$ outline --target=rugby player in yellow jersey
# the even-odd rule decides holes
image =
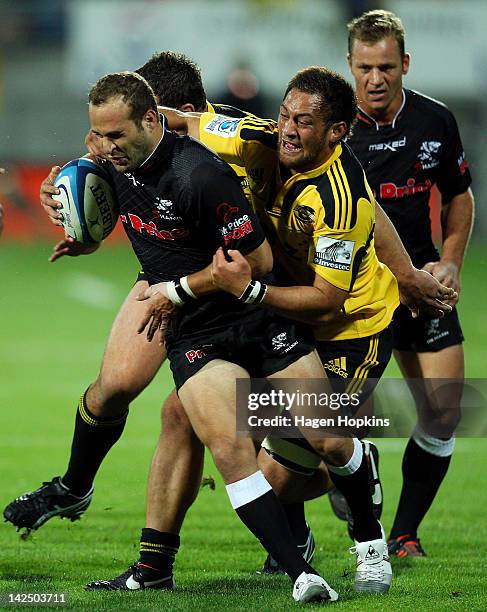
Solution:
[[[258,281],[252,281],[249,270],[236,252],[229,252],[232,261],[227,262],[222,251],[215,255],[213,275],[216,285],[248,303],[260,303],[292,318],[314,324],[318,352],[324,364],[335,357],[346,356],[349,371],[345,375],[352,380],[350,391],[359,392],[367,375],[379,378],[391,355],[391,336],[389,324],[399,299],[396,279],[387,267],[379,262],[374,247],[375,202],[361,166],[342,140],[348,133],[356,115],[356,103],[353,88],[340,76],[323,68],[314,67],[299,72],[289,84],[281,109],[278,123],[252,118],[232,120],[223,116],[205,113],[200,117],[187,118],[190,133],[198,135],[201,140],[227,161],[245,166],[256,208],[265,227],[277,262],[286,271],[285,286],[266,286]],[[328,465],[332,481],[343,492],[353,516],[357,558],[356,590],[383,592],[388,591],[392,574],[380,525],[374,516],[363,447],[354,437],[348,462],[338,468]],[[309,449],[316,453],[318,462],[323,453],[323,440],[309,439]],[[229,232],[246,231],[243,219],[242,226],[229,228]],[[268,447],[274,456],[280,453],[268,440]],[[370,385],[362,396],[372,391]]]

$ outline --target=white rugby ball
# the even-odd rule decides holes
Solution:
[[[115,227],[119,214],[119,207],[110,176],[103,167],[86,158],[80,158],[71,161],[64,165],[54,183],[60,189],[60,194],[52,197],[61,203],[62,207],[59,211],[63,216],[62,222],[66,233],[77,241],[86,244],[98,243],[107,237]]]

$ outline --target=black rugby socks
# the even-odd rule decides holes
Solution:
[[[451,456],[438,456],[427,452],[420,447],[412,437],[407,444],[402,463],[403,484],[395,519],[389,537],[394,538],[408,534],[413,537],[417,536],[418,527],[429,509],[446,474],[451,460]]]
[[[74,432],[69,463],[67,471],[61,480],[64,485],[69,488],[71,494],[78,496],[84,496],[91,488],[96,474],[103,460],[111,448],[119,439],[124,429],[128,411],[115,417],[105,418],[95,417],[88,409],[85,402],[85,393],[80,399],[76,416]]]

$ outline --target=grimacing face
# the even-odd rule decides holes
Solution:
[[[402,78],[408,72],[410,59],[409,54],[401,55],[397,41],[390,35],[375,43],[367,43],[355,38],[348,60],[349,66],[355,81],[355,88],[359,106],[368,114],[380,123],[386,124],[391,122],[402,104]]]
[[[137,125],[135,121],[129,118],[131,109],[120,97],[112,97],[106,103],[99,106],[89,104],[89,115],[91,126],[91,130],[98,138],[104,157],[111,162],[118,172],[127,172],[135,170],[143,163],[156,147],[160,137],[155,134],[156,126],[159,125],[157,114],[153,110],[148,110],[142,121],[142,125]]]
[[[331,151],[328,140],[329,131],[320,109],[321,101],[319,94],[310,94],[294,88],[287,95],[281,104],[278,121],[278,149],[279,161],[292,172],[305,172],[318,167],[324,163],[330,155]]]

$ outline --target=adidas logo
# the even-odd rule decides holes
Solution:
[[[323,364],[324,369],[331,371],[340,376],[344,378],[348,378],[348,373],[346,369],[346,357],[341,357],[339,358],[334,358]]]

